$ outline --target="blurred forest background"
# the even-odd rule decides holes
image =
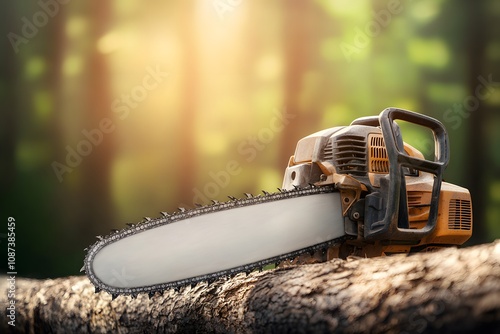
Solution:
[[[226,195],[241,196],[242,192],[259,193],[261,189],[272,191],[281,186],[283,171],[299,139],[320,129],[348,124],[357,117],[377,114],[386,107],[395,106],[425,113],[444,122],[451,140],[451,162],[444,179],[469,188],[474,199],[474,238],[468,244],[487,242],[500,236],[500,1],[491,0],[474,1],[460,0],[380,0],[252,1],[246,0],[140,1],[136,0],[90,1],[50,0],[4,2],[0,22],[2,35],[0,90],[2,105],[0,120],[2,255],[6,253],[7,216],[16,218],[17,273],[26,277],[50,277],[77,274],[83,263],[84,248],[94,242],[96,236],[163,211],[174,211],[181,204],[191,206],[194,201],[224,200]],[[6,268],[6,254],[0,265]]]

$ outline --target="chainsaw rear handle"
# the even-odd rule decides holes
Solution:
[[[397,108],[388,108],[381,112],[378,118],[378,122],[381,128],[389,160],[389,174],[381,182],[381,193],[373,195],[366,203],[364,237],[368,240],[403,241],[409,243],[415,243],[432,233],[436,226],[440,193],[443,173],[449,161],[449,142],[447,133],[442,123],[428,116]],[[428,220],[425,226],[419,229],[410,229],[407,202],[407,194],[405,177],[403,167],[409,168],[430,173],[434,175],[430,207]],[[402,120],[431,129],[434,135],[435,157],[433,161],[412,157],[405,153],[401,136],[395,120]],[[373,125],[376,121],[372,116],[365,119],[357,119],[357,124]],[[385,212],[383,219],[379,220],[380,214],[373,214],[370,210],[383,208],[385,205]]]

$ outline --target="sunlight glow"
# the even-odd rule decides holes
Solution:
[[[37,119],[42,122],[48,122],[54,111],[54,107],[52,95],[48,91],[44,90],[41,90],[34,93],[33,98],[33,106]]]
[[[435,18],[439,13],[440,9],[441,1],[435,0],[423,0],[415,3],[410,9],[411,15],[421,23],[425,23],[429,22]]]
[[[83,70],[83,59],[81,55],[70,55],[66,56],[63,62],[62,71],[65,76],[76,76],[80,74]]]
[[[87,32],[88,26],[88,20],[85,18],[81,16],[74,16],[67,19],[65,30],[66,28],[66,34],[68,38],[77,38],[82,36]]]
[[[45,72],[46,68],[47,67],[46,62],[43,58],[36,56],[29,58],[25,66],[25,73],[26,77],[30,80],[33,80],[38,78]]]
[[[449,59],[449,53],[448,48],[444,42],[439,39],[416,39],[409,40],[408,45],[408,53],[411,60],[418,64],[430,67],[438,68],[442,68],[448,63]]]
[[[278,78],[282,75],[283,69],[283,61],[279,54],[274,53],[264,55],[257,61],[256,68],[257,75],[264,80],[270,80]]]
[[[104,54],[110,53],[114,51],[120,47],[122,43],[121,36],[115,31],[113,31],[109,33],[100,38],[97,42],[97,47],[99,51],[100,52]]]
[[[364,12],[365,8],[370,5],[370,1],[355,1],[333,0],[325,0],[320,2],[329,12],[335,15],[339,15],[347,17],[359,17],[360,13]]]

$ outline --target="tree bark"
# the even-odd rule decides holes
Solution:
[[[122,295],[113,301],[105,291],[95,294],[93,287],[86,277],[72,277],[49,280],[16,279],[16,327],[9,326],[6,312],[8,280],[2,278],[0,302],[3,314],[0,324],[0,331],[35,333],[46,332],[62,333],[115,332],[123,333],[152,332],[169,333],[173,332],[190,333],[214,332],[227,333],[315,333],[330,332],[411,333],[500,332],[500,240],[493,243],[462,249],[448,249],[433,253],[421,253],[409,256],[400,255],[370,259],[359,258],[337,259],[325,263],[296,266],[247,275],[241,274],[229,280],[220,280],[208,286],[204,283],[178,291],[168,290],[149,299],[147,295],[140,295],[136,300]]]

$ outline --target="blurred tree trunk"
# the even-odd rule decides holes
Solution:
[[[196,172],[198,168],[196,158],[196,113],[198,105],[200,76],[199,63],[200,52],[199,47],[198,34],[196,22],[198,1],[190,1],[183,5],[181,9],[183,17],[181,21],[181,33],[183,45],[183,68],[182,72],[183,76],[183,92],[179,125],[179,140],[172,144],[177,146],[179,156],[175,164],[179,167],[176,173],[179,177],[179,183],[177,184],[178,194],[177,200],[181,203],[193,204],[193,189],[196,183]]]
[[[494,135],[498,130],[498,125],[500,121],[498,110],[498,100],[494,95],[500,91],[500,59],[491,52],[500,39],[500,22],[498,10],[493,9],[499,4],[495,1],[486,1],[474,2],[464,1],[466,5],[466,17],[468,18],[466,51],[468,64],[468,94],[476,100],[479,105],[470,111],[470,116],[464,121],[468,123],[468,144],[466,150],[468,158],[466,187],[470,190],[473,202],[474,214],[474,233],[470,243],[480,243],[490,239],[489,232],[487,210],[498,204],[492,202],[490,185],[494,180],[498,181],[500,166],[498,159],[494,157],[499,150],[492,138],[499,138]],[[469,102],[464,100],[464,104],[470,103],[469,107],[475,107]],[[484,97],[479,94],[489,93]],[[481,85],[482,87],[478,95],[478,89]],[[485,82],[489,83],[485,88]]]
[[[63,70],[64,56],[67,50],[67,38],[65,29],[67,21],[67,6],[59,4],[56,15],[50,19],[47,29],[45,43],[47,48],[45,52],[48,71],[45,79],[51,96],[52,106],[50,122],[44,129],[45,133],[44,137],[49,141],[52,151],[50,156],[52,160],[47,162],[47,180],[50,180],[51,196],[44,194],[50,202],[45,205],[49,212],[48,217],[43,219],[43,224],[35,224],[40,226],[40,232],[34,232],[33,227],[27,235],[34,239],[29,241],[33,247],[30,251],[30,258],[34,258],[33,253],[37,254],[40,258],[32,260],[32,268],[42,275],[59,275],[74,272],[74,268],[68,263],[67,258],[52,257],[50,261],[46,261],[43,254],[37,252],[37,248],[43,247],[50,254],[60,253],[62,248],[69,251],[74,247],[75,241],[72,237],[81,234],[67,233],[67,230],[73,228],[70,223],[74,217],[75,207],[70,195],[70,188],[67,183],[59,182],[51,165],[53,161],[65,163],[66,156],[64,132],[64,125],[61,117],[65,112],[63,105],[64,95],[64,81]],[[57,237],[56,231],[67,236],[61,239]],[[44,234],[44,238],[39,237]]]
[[[208,286],[204,283],[178,291],[168,290],[149,299],[144,293],[135,300],[122,296],[112,301],[110,296],[103,292],[96,294],[87,277],[72,277],[53,280],[16,279],[16,327],[8,326],[8,313],[2,315],[0,331],[35,333],[43,332],[60,333],[116,332],[125,333],[157,332],[162,333],[214,333],[320,333],[339,332],[362,333],[457,333],[498,332],[500,325],[500,241],[493,243],[460,250],[452,248],[433,253],[421,253],[410,256],[400,255],[370,259],[359,258],[344,260],[337,259],[323,263],[284,268],[245,276],[241,274],[227,281],[219,280]],[[7,292],[11,282],[4,278],[0,280],[0,306],[7,313]]]
[[[58,223],[62,220],[56,207],[65,205],[68,195],[55,200],[53,196],[59,185],[51,167],[52,160],[64,161],[61,130],[57,123],[60,108],[58,102],[61,79],[62,56],[64,52],[65,18],[65,6],[49,6],[51,11],[57,11],[44,26],[31,30],[24,30],[22,18],[31,19],[30,13],[41,9],[38,3],[9,2],[2,11],[1,26],[5,37],[0,54],[3,61],[1,73],[2,86],[0,90],[1,99],[4,103],[0,116],[1,131],[0,146],[1,169],[0,173],[2,194],[1,211],[7,216],[15,217],[16,221],[24,223],[16,225],[16,233],[23,235],[23,247],[16,252],[21,268],[26,274],[36,273],[43,276],[57,274],[56,267],[66,274],[64,265],[59,267],[54,258],[49,261],[38,250],[45,249],[49,254],[60,251],[53,232],[61,229]]]
[[[102,140],[99,145],[94,145],[90,154],[84,158],[80,168],[82,172],[79,193],[79,202],[78,225],[81,231],[81,235],[86,236],[86,240],[102,231],[102,225],[112,226],[114,218],[114,208],[111,191],[111,170],[114,157],[114,132],[103,134]],[[106,57],[98,50],[97,41],[108,32],[112,5],[108,2],[90,1],[87,5],[90,20],[89,29],[89,46],[84,89],[85,93],[84,97],[86,104],[84,125],[86,130],[99,129],[101,121],[106,118],[114,122],[111,106],[112,101],[109,71]]]
[[[469,112],[467,109],[469,100],[464,99],[464,112],[468,115],[464,120],[467,124],[467,145],[466,150],[467,154],[466,177],[464,186],[470,190],[474,207],[474,233],[469,243],[475,244],[483,242],[487,239],[486,213],[488,188],[486,183],[488,176],[489,167],[487,162],[491,159],[486,155],[488,145],[486,131],[486,125],[489,113],[486,100],[478,100],[479,105]],[[486,24],[488,15],[484,7],[485,1],[473,2],[465,0],[462,3],[465,10],[466,24],[465,48],[467,72],[467,85],[469,97],[476,98],[476,88],[480,84],[477,77],[481,76],[487,78],[489,74],[484,72],[485,51],[488,41],[489,32]]]
[[[1,205],[0,210],[5,214],[15,214],[7,212],[7,208],[12,208],[15,201],[13,197],[14,183],[16,178],[15,153],[18,124],[17,120],[18,98],[17,94],[12,94],[8,87],[14,90],[19,86],[19,76],[20,70],[19,57],[14,50],[8,38],[3,37],[0,51],[0,58],[3,62],[0,72],[0,99],[2,102],[2,110],[0,113],[0,173]],[[19,3],[10,1],[4,4],[4,7],[0,14],[0,31],[5,35],[12,31],[15,26],[18,10]]]
[[[305,74],[311,66],[311,53],[316,53],[318,48],[314,43],[315,39],[313,30],[316,26],[313,21],[314,20],[313,9],[317,5],[309,1],[295,1],[292,3],[283,3],[284,23],[283,21],[284,43],[284,63],[285,61],[283,82],[284,88],[284,100],[282,113],[290,114],[296,116],[285,127],[281,137],[281,144],[278,162],[280,170],[287,164],[290,157],[294,152],[297,141],[303,137],[304,132],[311,128],[309,124],[316,124],[317,120],[313,120],[309,118],[311,113],[308,114],[301,102],[301,98],[305,88]]]

